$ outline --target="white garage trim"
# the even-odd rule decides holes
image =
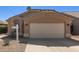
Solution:
[[[64,37],[65,29],[64,31],[65,27],[64,29],[64,23],[31,23],[30,26],[30,38],[64,38]]]

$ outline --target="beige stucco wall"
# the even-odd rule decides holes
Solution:
[[[12,30],[13,32],[12,26],[14,26],[14,23],[17,19],[19,22],[19,26],[20,30],[19,31],[19,35],[23,35],[22,30],[23,30],[22,25],[23,20],[22,19],[21,17],[15,17],[11,18],[8,22],[8,34],[11,34]]]

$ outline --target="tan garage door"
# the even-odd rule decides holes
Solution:
[[[30,26],[30,37],[33,38],[64,38],[64,23],[31,23]]]

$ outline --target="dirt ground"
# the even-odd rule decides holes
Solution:
[[[15,41],[10,42],[10,45],[6,46],[3,46],[4,43],[0,42],[0,52],[24,52],[26,47],[26,45],[24,44],[18,43]]]
[[[15,38],[11,38],[6,35],[2,34],[1,36],[0,34],[0,52],[24,52],[26,47],[26,44],[22,43],[25,39],[23,41],[23,38],[20,38],[20,41],[22,42],[17,42]],[[6,40],[9,40],[9,45],[5,46],[2,45],[4,45]]]

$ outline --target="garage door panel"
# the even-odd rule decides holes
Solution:
[[[33,38],[64,38],[64,23],[39,23],[41,24],[37,23],[31,23],[30,26],[30,37]]]

